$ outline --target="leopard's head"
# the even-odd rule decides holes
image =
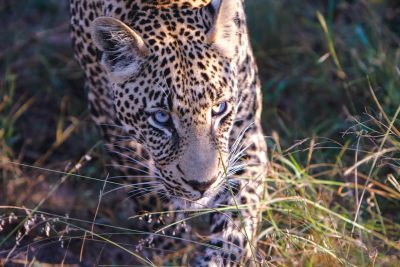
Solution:
[[[116,114],[118,119],[130,136],[144,146],[151,156],[159,172],[162,183],[169,194],[188,201],[205,201],[223,187],[224,179],[229,171],[229,138],[238,104],[237,73],[236,59],[238,54],[241,23],[237,12],[241,2],[234,0],[214,1],[203,7],[149,7],[135,13],[129,26],[119,20],[109,17],[100,17],[93,22],[93,39],[96,46],[102,53],[101,62],[107,73],[112,86]]]

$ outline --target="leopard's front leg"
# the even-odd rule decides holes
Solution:
[[[260,196],[256,194],[257,188],[261,186],[255,182],[248,183],[242,180],[230,181],[233,184],[232,189],[221,203],[219,203],[216,209],[220,208],[225,211],[218,212],[214,212],[210,217],[211,230],[212,234],[209,238],[209,243],[210,247],[206,248],[204,252],[197,259],[195,266],[238,266],[245,263],[250,266],[256,266],[260,258],[254,243],[253,243],[259,219],[259,208]],[[229,206],[229,210],[225,209]]]
[[[227,178],[225,187],[226,193],[217,195],[214,204],[215,211],[210,217],[211,236],[209,238],[209,246],[197,258],[194,266],[241,266],[245,264],[248,266],[258,266],[262,260],[257,250],[254,241],[259,220],[261,216],[259,205],[264,192],[263,179],[267,172],[266,148],[261,129],[256,126],[244,136],[244,143],[250,144],[249,150],[241,163],[247,165],[244,171],[234,177]]]

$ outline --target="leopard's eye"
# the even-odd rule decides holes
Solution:
[[[227,109],[228,105],[226,101],[223,101],[218,104],[213,106],[212,109],[212,115],[213,117],[220,116],[225,113],[225,112]]]
[[[171,117],[170,116],[167,112],[163,111],[158,111],[154,113],[153,116],[154,121],[160,125],[165,126],[169,121]]]

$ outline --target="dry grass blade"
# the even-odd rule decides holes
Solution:
[[[388,181],[393,185],[396,190],[400,193],[400,183],[394,178],[393,174],[389,174],[388,177]]]
[[[344,175],[346,175],[346,176],[350,174],[363,164],[368,163],[371,159],[375,160],[380,157],[386,154],[397,151],[397,148],[393,147],[391,148],[383,149],[383,150],[373,153],[370,155],[357,162],[357,163],[352,166],[345,171]]]
[[[51,156],[54,151],[58,148],[68,139],[69,139],[72,134],[79,128],[80,124],[80,120],[75,118],[71,118],[71,124],[60,134],[56,140],[47,151],[44,155],[39,158],[33,165],[40,166],[38,167],[43,166],[44,162]]]
[[[333,59],[338,69],[337,75],[342,79],[346,79],[346,75],[342,67],[336,52],[334,44],[332,37],[332,34],[329,28],[323,15],[318,11],[317,10],[316,14],[320,24],[325,34],[326,39],[328,44],[328,48]]]
[[[396,135],[400,137],[400,131],[395,127],[394,123],[395,119],[397,116],[391,121],[384,110],[377,97],[371,85],[369,77],[368,78],[368,83],[369,89],[374,101],[383,117],[385,118],[387,124],[390,125],[390,129],[393,130]]]

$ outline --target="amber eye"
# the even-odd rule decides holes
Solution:
[[[228,106],[227,102],[223,101],[218,104],[213,106],[212,109],[212,116],[220,116],[225,113],[225,110],[226,112]]]
[[[164,126],[168,123],[171,117],[170,116],[167,112],[163,111],[158,111],[154,113],[153,116],[154,121],[158,124]]]

